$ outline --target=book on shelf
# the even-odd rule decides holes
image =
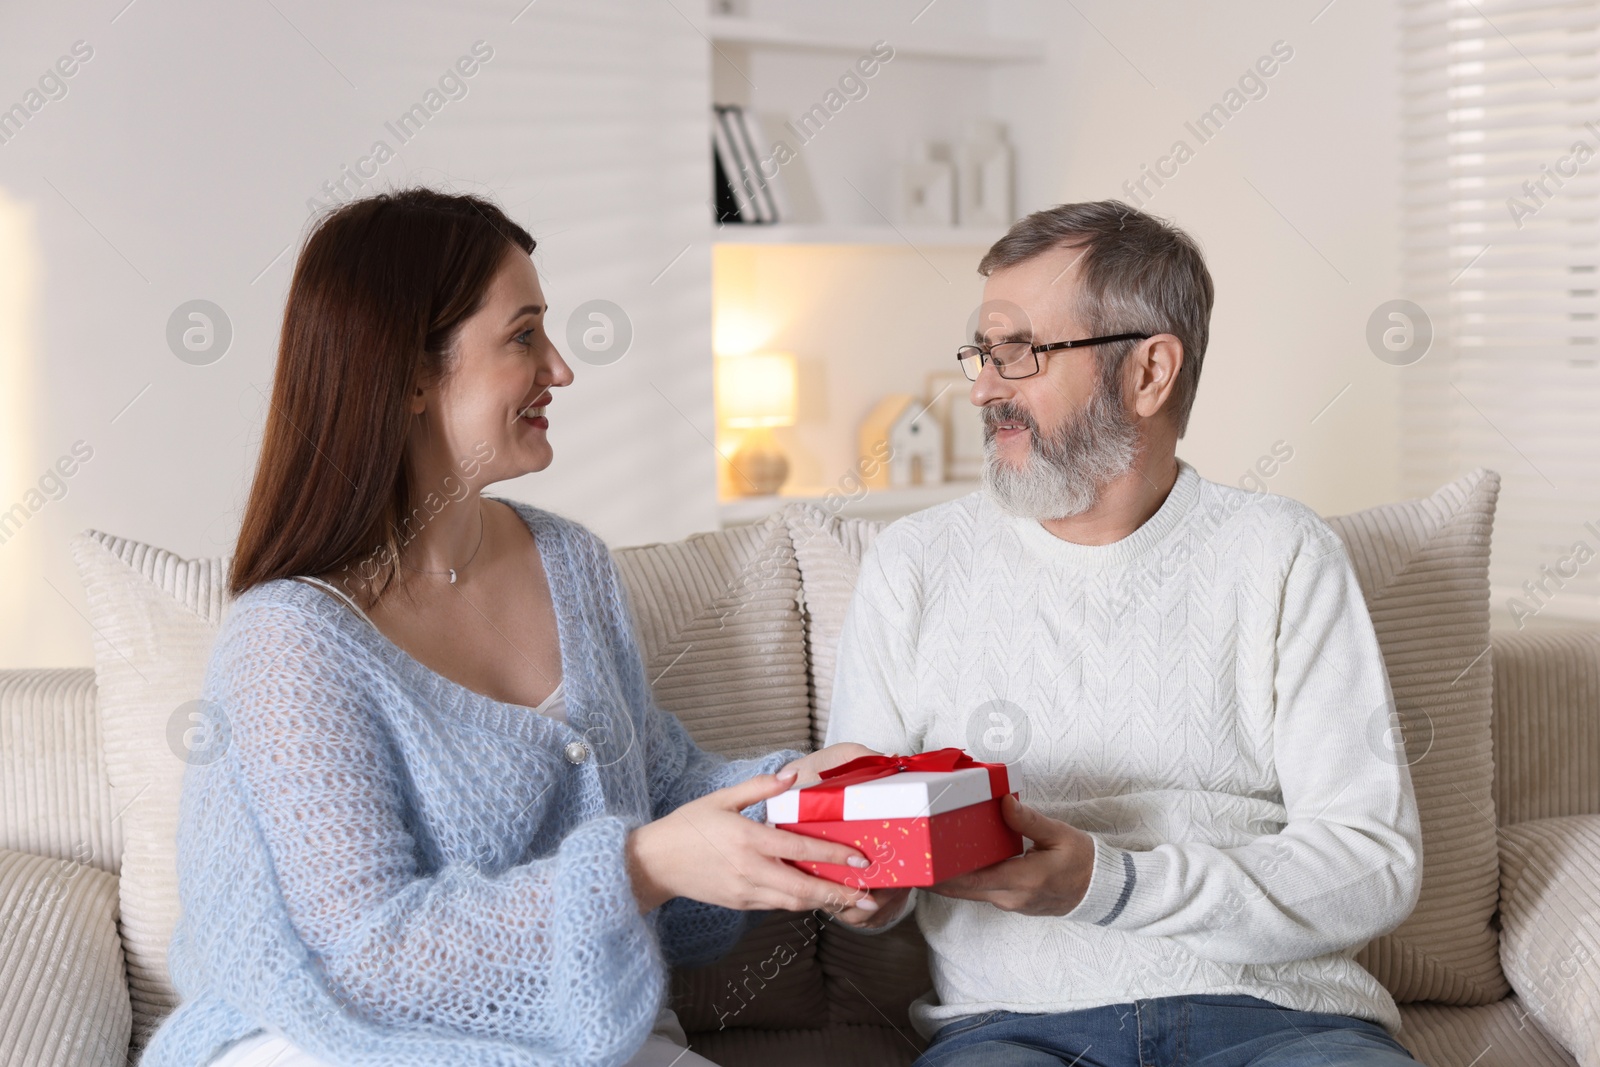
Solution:
[[[729,120],[728,107],[714,104],[713,125],[714,142],[717,156],[739,210],[738,222],[759,223],[763,221],[755,193],[756,189],[739,143],[738,126]]]
[[[717,148],[713,139],[712,161],[714,174],[715,220],[718,224],[743,222],[740,205],[735,195],[734,185],[722,163],[722,154]]]
[[[753,160],[756,164],[756,174],[773,223],[789,219],[792,215],[779,170],[781,161],[774,149],[775,142],[768,137],[759,117],[754,111],[738,108],[737,114],[744,131],[746,144],[750,147]]]
[[[753,224],[770,224],[779,221],[783,200],[775,185],[763,172],[762,157],[756,146],[763,141],[759,124],[741,107],[734,105],[713,105],[713,157],[717,221]]]

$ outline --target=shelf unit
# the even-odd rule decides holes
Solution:
[[[721,69],[722,86],[719,91],[717,74],[713,78],[713,94],[719,103],[760,104],[749,97],[763,95],[742,71],[752,53],[795,53],[820,52],[859,56],[872,50],[874,43],[889,40],[897,60],[909,59],[993,68],[1002,65],[1040,63],[1046,58],[1041,41],[976,33],[957,36],[919,31],[915,25],[895,25],[891,31],[801,25],[736,15],[715,14],[705,17],[701,30],[711,47],[713,70]],[[988,246],[1004,231],[983,227],[948,227],[906,226],[893,221],[873,205],[882,220],[863,223],[802,221],[765,226],[747,225],[715,226],[714,242],[761,244],[792,244],[909,245],[935,247]]]
[[[955,141],[969,118],[997,117],[1014,130],[1013,110],[1033,98],[1010,72],[1047,61],[1046,41],[1016,33],[1005,37],[986,33],[1000,0],[958,0],[914,24],[899,16],[851,18],[849,26],[827,21],[803,0],[739,0],[746,14],[709,14],[698,24],[707,40],[713,101],[761,112],[769,139],[784,139],[799,155],[783,171],[796,207],[792,220],[770,225],[708,223],[719,322],[726,310],[773,325],[770,333],[740,328],[729,333],[760,335],[762,348],[794,351],[801,362],[801,422],[774,432],[790,451],[800,485],[766,498],[737,497],[725,463],[719,473],[719,512],[723,526],[755,521],[793,500],[822,501],[829,485],[842,484],[854,469],[859,421],[886,392],[923,393],[930,374],[953,370],[953,346],[966,331],[982,287],[974,269],[980,254],[1003,235],[1004,227],[907,225],[898,219],[891,176],[903,150],[922,138]],[[901,490],[874,490],[855,502],[828,498],[843,514],[889,520],[977,489],[976,480]],[[861,97],[851,99],[815,133],[794,126],[853,65],[883,40],[895,50]],[[735,453],[738,431],[717,431],[722,455]],[[1030,158],[1025,146],[1012,142],[1018,179]],[[827,320],[833,333],[813,324]]]
[[[790,503],[801,502],[814,503],[844,517],[886,521],[960,497],[979,489],[981,483],[975,480],[950,482],[897,489],[867,489],[856,500],[844,496],[830,497],[828,489],[784,492],[779,494],[737,498],[720,503],[719,515],[722,528],[758,522]]]
[[[780,48],[845,52],[858,52],[869,48],[874,40],[866,33],[850,33],[821,28],[802,28],[738,16],[712,15],[705,21],[704,32],[714,44],[753,45]],[[914,37],[907,41],[896,40],[893,45],[897,53],[908,57],[982,63],[1003,63],[1037,61],[1044,59],[1044,50],[1040,42],[980,35],[960,38],[929,36]]]

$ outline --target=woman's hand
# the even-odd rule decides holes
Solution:
[[[909,887],[868,890],[859,900],[848,903],[841,908],[831,909],[836,918],[850,926],[866,929],[873,929],[887,924],[898,916],[910,892]],[[786,764],[779,773],[795,771],[798,785],[806,785],[820,780],[820,772],[863,756],[880,755],[877,751],[856,743],[836,743]]]
[[[881,754],[862,745],[853,743],[837,743],[790,762],[780,769],[780,773],[792,770],[798,774],[797,785],[808,785],[820,780],[820,772],[864,756]]]
[[[806,911],[818,908],[837,914],[852,906],[864,916],[878,907],[866,891],[814,877],[783,861],[794,860],[842,864],[865,869],[870,860],[852,846],[806,837],[759,823],[740,814],[743,808],[781,793],[795,784],[794,772],[773,775],[760,775],[683,805],[667,815],[632,831],[627,842],[628,871],[641,912],[647,912],[678,895],[738,910],[779,910]],[[815,757],[839,748],[860,746],[833,746]]]
[[[910,887],[877,889],[869,891],[869,899],[874,905],[872,909],[865,908],[859,903],[847,907],[837,913],[836,918],[850,926],[863,929],[875,929],[885,925],[897,918],[911,892]]]
[[[829,910],[841,921],[856,928],[872,929],[885,924],[897,916],[910,889],[877,889],[868,891],[857,901]],[[879,755],[877,751],[856,743],[836,743],[786,764],[779,773],[794,771],[797,775],[797,784],[806,785],[820,780],[820,772],[845,763],[862,756]]]

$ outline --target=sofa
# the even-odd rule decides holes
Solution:
[[[1424,497],[1329,520],[1345,543],[1379,633],[1398,713],[1372,723],[1373,757],[1410,763],[1424,830],[1424,879],[1417,908],[1400,927],[1351,950],[1401,1003],[1404,1045],[1431,1067],[1600,1067],[1600,630],[1576,628],[1490,633],[1486,561],[1499,478],[1480,469]],[[226,558],[185,559],[162,549],[90,529],[69,545],[83,577],[96,658],[94,667],[0,670],[0,1061],[13,1065],[133,1063],[146,1036],[176,1001],[165,972],[165,946],[177,914],[173,834],[184,763],[217,744],[195,745],[199,688],[210,640],[225,612]],[[679,716],[702,746],[732,755],[820,744],[826,727],[837,641],[861,556],[884,523],[843,517],[816,503],[791,503],[759,522],[668,543],[615,548],[657,701]],[[908,1022],[907,1005],[931,986],[925,945],[914,919],[880,935],[861,935],[818,913],[769,913],[724,960],[673,973],[669,995],[696,1052],[730,1067],[825,1063],[832,1067],[908,1064],[925,1044]]]

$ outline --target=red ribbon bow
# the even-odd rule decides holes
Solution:
[[[1005,764],[976,761],[959,748],[949,747],[912,755],[877,755],[863,756],[820,772],[821,782],[800,790],[800,822],[843,820],[844,791],[848,787],[906,772],[944,772],[979,767],[988,769],[992,797],[1010,792]]]

